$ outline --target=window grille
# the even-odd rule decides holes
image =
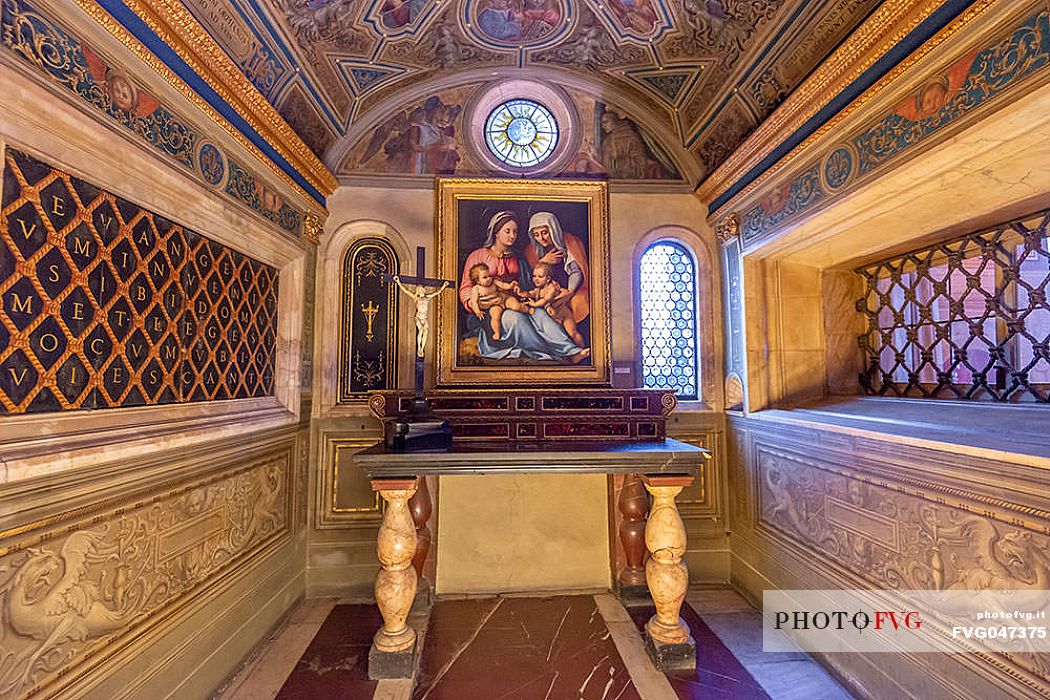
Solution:
[[[873,395],[1015,402],[1050,402],[1050,309],[1046,292],[1050,277],[1050,255],[1047,238],[1050,209],[1028,219],[1017,221],[858,269],[866,281],[865,295],[856,305],[867,319],[867,331],[858,339],[867,356],[867,366],[860,378],[863,391]]]
[[[672,241],[660,241],[650,246],[641,257],[639,275],[641,323],[642,366],[643,382],[646,387],[676,390],[679,399],[694,400],[699,398],[696,308],[696,269],[691,253],[681,245]]]

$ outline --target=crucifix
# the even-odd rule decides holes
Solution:
[[[438,432],[443,436],[440,440],[422,439],[420,449],[439,449],[450,445],[451,435],[446,422],[437,420],[424,397],[424,359],[426,342],[429,330],[429,310],[431,300],[447,288],[455,284],[453,280],[429,278],[425,276],[425,249],[421,246],[416,249],[416,274],[412,277],[387,274],[381,275],[384,282],[397,284],[400,289],[414,300],[416,305],[415,324],[416,332],[415,383],[414,399],[408,421],[398,421],[393,424],[393,437],[388,438],[388,444],[406,445],[408,437],[415,433],[421,438],[428,437],[435,438]]]
[[[361,304],[361,311],[365,314],[367,323],[367,328],[365,336],[366,340],[370,343],[374,338],[373,325],[376,314],[380,311],[380,308],[375,305],[373,300],[369,300],[368,304]]]

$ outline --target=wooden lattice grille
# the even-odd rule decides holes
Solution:
[[[870,265],[857,271],[866,279],[866,291],[856,308],[867,317],[867,332],[858,339],[867,356],[867,368],[860,378],[864,392],[879,395],[1018,402],[1050,402],[1050,307],[1047,300],[1050,266],[1047,236],[1050,209],[1035,216]]]

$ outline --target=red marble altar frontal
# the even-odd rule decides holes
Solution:
[[[641,700],[592,595],[577,595],[540,598],[492,598],[456,601],[439,601],[432,612],[413,700],[462,700],[468,698],[504,699],[581,698],[585,700]]]

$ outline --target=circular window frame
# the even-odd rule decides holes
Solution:
[[[560,129],[554,116],[544,105],[536,101],[522,98],[516,98],[498,104],[486,118],[485,125],[485,134],[486,146],[491,154],[509,167],[520,168],[539,167],[547,163],[554,154],[561,139]],[[538,148],[534,145],[540,132],[537,127],[541,125],[535,116],[538,111],[543,121],[548,122],[554,131],[549,143],[543,145]],[[521,144],[511,132],[511,128],[518,121],[525,122],[532,133],[525,138],[531,139],[531,143]],[[514,162],[512,156],[516,146],[523,152],[526,146],[532,149],[535,162],[527,163]],[[502,133],[510,143],[510,151],[505,155],[500,154],[493,135]],[[532,112],[526,116],[514,113],[514,108],[523,106]],[[502,130],[493,122],[499,118],[505,118],[509,121]]]
[[[466,141],[467,148],[474,157],[492,171],[517,175],[526,175],[543,172],[556,173],[563,169],[578,151],[580,139],[579,118],[571,98],[561,89],[535,81],[515,79],[492,84],[480,90],[467,107],[465,118],[469,135]],[[486,127],[489,116],[501,105],[516,98],[536,102],[551,112],[558,130],[557,142],[551,154],[540,163],[530,166],[516,166],[500,160],[488,147]]]

